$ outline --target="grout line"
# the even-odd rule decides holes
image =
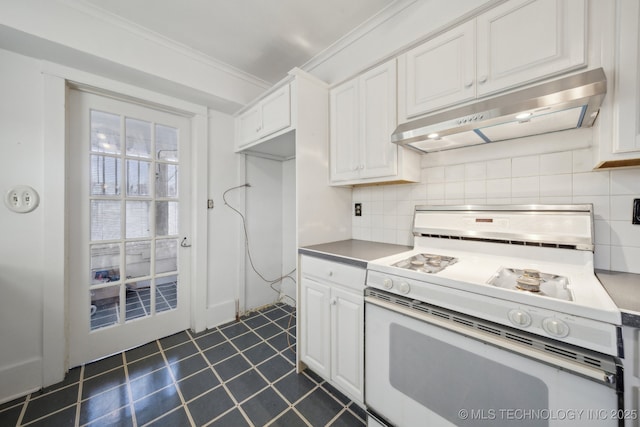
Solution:
[[[123,362],[128,395],[129,399],[129,404],[132,416],[131,415],[133,427],[137,427],[137,419],[136,417],[132,390],[131,385],[131,379],[129,373],[129,367],[128,369],[129,362],[127,362],[126,353],[127,352],[123,352]],[[118,409],[119,410],[122,408]]]
[[[31,392],[26,398],[24,402],[22,402],[23,408],[22,406],[21,412],[16,423],[17,426],[21,425],[25,415],[28,404],[30,402],[31,394]]]
[[[85,365],[81,365],[81,369],[79,377],[78,388],[77,401],[77,405],[75,417],[75,427],[79,426],[81,413],[81,406],[83,389],[84,383]]]
[[[171,377],[173,381],[171,385],[175,388],[181,401],[181,405],[184,409],[188,419],[192,427],[195,427],[196,425],[188,407],[186,403],[185,399],[179,386],[175,376],[171,368],[171,364],[169,362],[167,358],[164,350],[159,342],[160,352],[165,362],[168,372]],[[173,410],[163,414],[155,419],[159,419],[163,417],[167,414],[173,412]],[[178,345],[184,344],[190,340],[188,340]],[[190,336],[187,334],[188,338]],[[167,388],[168,386],[163,388]]]

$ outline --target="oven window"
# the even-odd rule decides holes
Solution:
[[[526,363],[518,370],[482,356],[420,333],[395,323],[390,324],[389,383],[403,394],[456,425],[483,425],[481,419],[484,414],[488,426],[507,426],[514,421],[500,416],[492,417],[492,412],[505,408],[515,408],[525,410],[540,410],[549,408],[548,386],[541,380],[526,373]],[[518,427],[533,426],[548,426],[549,421],[545,419],[518,419]],[[458,415],[461,409],[476,411],[477,416],[464,420]]]

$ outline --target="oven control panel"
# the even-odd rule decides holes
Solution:
[[[390,292],[433,305],[438,306],[511,327],[615,356],[618,354],[616,325],[614,325],[522,303],[467,291],[372,270],[367,270],[367,286]]]

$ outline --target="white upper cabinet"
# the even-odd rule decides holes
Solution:
[[[360,173],[359,150],[359,120],[358,81],[354,79],[337,87],[330,92],[330,140],[331,174],[331,181],[344,181],[357,179]]]
[[[507,88],[586,65],[586,13],[585,2],[581,0],[512,0],[491,10],[477,18],[477,92],[479,96],[500,91]]]
[[[403,54],[399,59],[399,121],[403,122],[425,113],[468,101],[569,71],[586,65],[586,13],[585,0],[511,0],[496,7],[470,21],[448,31]]]
[[[362,75],[358,80],[359,88],[360,114],[359,120],[361,124],[359,138],[361,142],[360,147],[360,178],[371,178],[397,175],[398,146],[390,142],[390,136],[395,129],[397,121],[396,104],[396,63],[395,59]]]
[[[237,138],[236,143],[236,151],[246,147],[277,132],[292,126],[291,113],[291,104],[290,85],[287,83],[273,92],[239,115],[236,119]]]
[[[476,97],[475,83],[475,21],[470,21],[413,49],[400,57],[399,67],[401,75],[404,73],[406,85],[406,115],[410,117],[445,106],[473,99]]]
[[[396,181],[419,181],[420,175],[418,153],[406,153],[405,150],[390,142],[390,137],[396,126],[396,63],[394,59],[330,90],[330,137],[331,183],[337,185],[369,184]]]
[[[599,17],[603,21],[608,11],[611,16],[613,24],[612,40],[605,49],[615,53],[613,72],[608,74],[609,80],[609,92],[605,101],[611,107],[613,115],[602,109],[598,124],[600,132],[597,136],[597,148],[595,156],[595,168],[604,168],[634,166],[640,166],[640,2],[636,0],[617,0],[613,2],[604,2],[608,6],[615,6],[610,10],[601,10]],[[606,39],[606,33],[599,38]],[[609,124],[605,119],[611,119]],[[616,46],[615,50],[611,45]]]
[[[616,67],[617,73],[616,77],[618,84],[616,93],[618,126],[613,151],[618,153],[631,152],[640,152],[640,146],[640,12],[640,2],[636,0],[619,0],[618,5],[619,10],[618,17],[618,29],[617,33],[618,55]]]

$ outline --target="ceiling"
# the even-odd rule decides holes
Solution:
[[[302,65],[394,2],[395,0],[184,0],[84,0],[84,1],[127,21],[210,57],[251,75],[271,85],[284,78],[291,69]]]

